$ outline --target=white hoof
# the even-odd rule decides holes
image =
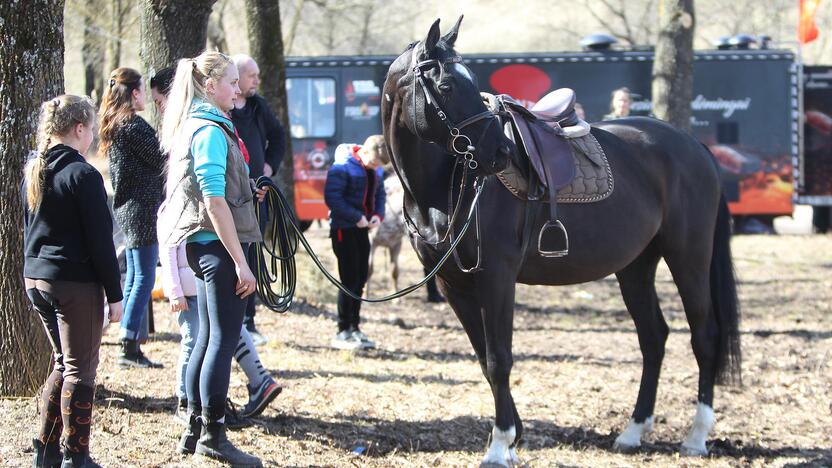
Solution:
[[[612,448],[617,451],[628,452],[638,449],[641,445],[641,439],[643,435],[653,430],[654,417],[650,416],[642,423],[638,423],[633,419],[631,418],[626,428],[616,439]]]
[[[697,408],[692,425],[685,440],[680,449],[680,454],[688,456],[706,456],[708,452],[706,444],[709,434],[714,425],[715,419],[714,413],[712,408],[702,403],[698,403]]]
[[[708,451],[706,447],[689,447],[683,444],[680,448],[679,452],[681,456],[699,457],[703,457],[708,456]]]
[[[513,450],[508,447],[514,442],[516,434],[514,426],[505,431],[500,430],[495,426],[492,431],[492,439],[488,450],[480,465],[481,468],[503,467],[507,468],[512,465],[512,454]],[[516,452],[513,456],[516,457]]]
[[[522,466],[522,462],[517,454],[516,449],[516,448],[511,447],[513,448],[509,448],[509,461],[512,466]]]

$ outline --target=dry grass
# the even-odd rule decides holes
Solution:
[[[658,288],[671,331],[658,397],[656,429],[640,452],[621,455],[610,450],[615,435],[623,428],[635,400],[641,368],[636,337],[613,278],[575,287],[553,288],[520,286],[517,296],[513,393],[527,428],[520,457],[531,466],[780,466],[802,464],[825,466],[832,464],[832,409],[829,396],[832,392],[832,236],[796,237],[735,237],[735,259],[741,283],[745,384],[743,389],[718,388],[716,400],[717,424],[709,443],[713,455],[704,459],[680,459],[675,452],[693,415],[697,374],[682,309],[667,269],[660,269]],[[493,401],[463,332],[449,307],[424,304],[421,292],[394,303],[363,306],[364,330],[379,343],[379,350],[355,354],[330,350],[327,345],[334,331],[334,291],[303,259],[298,291],[302,301],[286,316],[261,311],[257,323],[271,340],[260,355],[286,390],[252,427],[231,433],[232,441],[261,457],[268,466],[466,466],[477,464],[483,454],[493,416]],[[109,330],[102,351],[93,444],[94,456],[105,466],[207,466],[210,462],[173,454],[180,427],[172,420],[174,365],[178,349],[176,324],[159,303],[156,314],[159,332],[145,350],[166,364],[162,371],[126,371],[115,368],[116,330]],[[36,406],[33,399],[0,401],[7,423],[0,428],[0,462],[15,467],[30,463],[30,441],[36,429]],[[422,271],[410,249],[405,249],[402,274],[405,284],[418,279]],[[312,229],[313,243],[325,257],[330,255],[325,231]],[[232,398],[243,402],[245,391],[241,372],[232,375]],[[378,267],[376,292],[388,291],[384,267]],[[366,447],[365,456],[350,455],[355,447]]]

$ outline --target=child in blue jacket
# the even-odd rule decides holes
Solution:
[[[380,156],[384,145],[383,137],[375,135],[368,138],[363,145],[339,145],[335,152],[335,161],[328,172],[325,188],[325,201],[330,209],[330,235],[334,252],[337,258],[339,274],[342,283],[356,295],[361,296],[367,280],[370,244],[368,231],[381,223],[385,209],[385,194]],[[330,344],[337,349],[359,349],[374,348],[375,344],[359,329],[359,314],[361,302],[339,291],[338,302],[338,332]]]

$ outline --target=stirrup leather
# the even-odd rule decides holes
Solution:
[[[546,222],[540,230],[538,240],[538,252],[542,257],[553,258],[563,257],[568,255],[569,246],[568,233],[560,220],[551,220]],[[543,243],[544,233],[550,229],[556,229],[562,232],[564,243],[564,248],[560,250],[544,250]]]

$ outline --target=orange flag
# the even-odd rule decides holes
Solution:
[[[821,0],[800,0],[799,23],[798,35],[800,43],[806,44],[816,39],[819,33],[814,19]]]

